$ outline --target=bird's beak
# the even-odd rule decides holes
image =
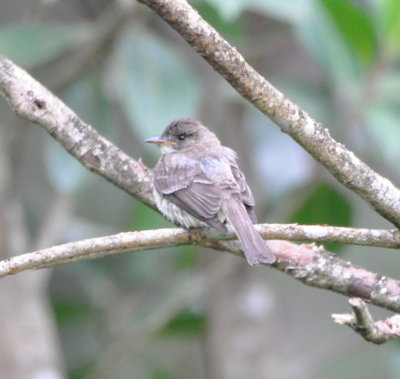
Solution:
[[[166,143],[166,141],[160,137],[151,137],[153,138],[149,138],[145,140],[145,142],[159,145],[162,145]]]
[[[154,144],[159,145],[169,145],[176,144],[172,141],[167,141],[160,137],[151,137],[153,138],[146,139],[145,142]]]

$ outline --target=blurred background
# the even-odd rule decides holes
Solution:
[[[183,247],[129,254],[20,274],[0,280],[0,365],[2,378],[86,378],[216,379],[256,378],[267,379],[400,378],[400,344],[396,340],[379,347],[367,343],[349,329],[332,323],[331,313],[350,312],[346,297],[306,286],[269,267],[249,268],[244,260],[227,254],[190,247]],[[214,130],[224,143],[239,152],[240,164],[253,190],[260,222],[283,222],[314,223],[373,228],[393,227],[370,209],[368,205],[338,183],[300,147],[230,88],[175,32],[145,6],[130,0],[16,0],[0,2],[0,50],[60,96],[77,114],[131,156],[152,167],[160,156],[157,148],[144,144],[143,139],[158,135],[172,119],[188,116],[197,118]],[[192,0],[193,5],[252,65],[281,91],[329,128],[332,135],[383,175],[399,185],[400,137],[400,2],[396,0],[341,1],[329,0],[235,0]],[[41,129],[15,116],[4,100],[0,102],[0,251],[1,259],[56,244],[119,232],[172,226],[165,219],[100,178],[81,167]],[[378,273],[399,279],[399,260],[397,250],[331,245],[325,246],[345,259]],[[374,318],[388,317],[390,313],[371,306]]]

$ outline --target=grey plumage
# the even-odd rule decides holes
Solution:
[[[253,226],[256,221],[254,209],[255,204],[251,191],[246,182],[243,174],[238,167],[236,153],[231,149],[222,145],[216,135],[199,122],[188,118],[174,121],[166,128],[161,137],[152,138],[145,141],[160,145],[163,154],[153,171],[156,203],[159,209],[168,219],[187,228],[209,225],[223,233],[227,231],[225,224],[227,220],[234,229],[242,244],[247,260],[250,265],[261,263],[271,263],[275,262],[275,257]]]

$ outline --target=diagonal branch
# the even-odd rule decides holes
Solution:
[[[370,168],[343,145],[333,139],[322,125],[313,119],[302,109],[285,97],[252,67],[245,61],[242,55],[226,41],[184,0],[137,0],[146,5],[159,15],[173,28],[222,76],[247,100],[275,122],[283,132],[287,133],[335,176],[338,181],[359,195],[376,209],[378,213],[398,227],[400,226],[400,190],[393,185],[389,180],[381,176]]]
[[[5,57],[0,55],[0,91],[18,115],[41,126],[63,146],[65,150],[73,156],[86,168],[102,176],[115,185],[146,204],[154,208],[154,202],[149,170],[140,162],[133,159],[102,136],[92,127],[84,122],[68,107],[58,98],[21,68]]]

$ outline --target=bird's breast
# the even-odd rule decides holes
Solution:
[[[156,203],[157,207],[164,216],[170,221],[175,224],[179,224],[186,228],[201,227],[208,226],[198,219],[194,217],[165,198],[158,193],[157,190],[154,190],[154,196]]]

